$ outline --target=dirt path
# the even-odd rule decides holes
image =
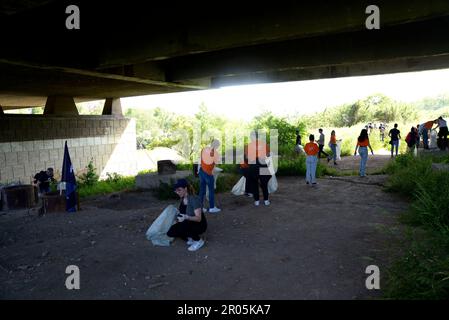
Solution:
[[[367,178],[345,177],[319,179],[315,188],[305,185],[303,178],[291,177],[279,178],[279,190],[273,194],[271,206],[254,207],[251,199],[225,194],[217,195],[223,211],[219,214],[207,216],[209,225],[205,247],[194,253],[188,252],[185,242],[176,240],[171,247],[154,247],[144,236],[146,229],[170,201],[156,201],[149,192],[122,193],[119,198],[99,197],[82,203],[83,210],[75,214],[54,214],[41,217],[22,211],[0,214],[0,298],[17,299],[116,299],[363,299],[380,296],[381,291],[370,291],[365,288],[365,268],[372,264],[379,266],[381,272],[386,269],[391,252],[389,243],[401,234],[395,216],[407,207],[406,203],[394,195],[383,192],[381,186],[386,181],[386,176],[368,176]],[[66,266],[76,264],[81,271],[81,289],[69,291],[65,288]]]
[[[340,172],[348,173],[349,174],[358,175],[360,162],[360,156],[352,156],[344,157],[339,161],[337,161],[337,165],[334,165],[332,160],[328,163],[329,167],[337,169]],[[369,155],[368,158],[366,170],[367,174],[370,174],[378,172],[391,160],[391,156],[388,153],[384,152],[384,154]],[[319,159],[323,163],[327,163],[327,159]]]

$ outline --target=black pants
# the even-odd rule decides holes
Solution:
[[[439,137],[441,141],[440,144],[441,144],[440,148],[441,150],[445,150],[448,146],[448,142],[447,137],[449,133],[447,127],[441,127],[438,133],[438,137]]]
[[[321,154],[323,154],[327,157],[329,157],[329,155],[325,152],[323,151],[324,147],[324,145],[319,145],[319,151],[318,158],[322,157],[321,156]]]
[[[200,235],[206,231],[207,227],[207,222],[203,216],[201,222],[188,221],[184,220],[183,222],[177,223],[172,226],[167,233],[167,236],[175,238],[177,237],[182,239],[186,241],[188,237],[192,238],[195,242],[196,241],[200,240]]]
[[[255,201],[259,201],[260,197],[259,196],[259,182],[263,194],[264,200],[268,200],[269,198],[268,187],[268,183],[271,177],[271,175],[260,175],[260,173],[259,169],[261,168],[260,165],[254,164],[255,165],[250,165],[249,170],[248,177],[248,181],[250,185],[250,189]]]

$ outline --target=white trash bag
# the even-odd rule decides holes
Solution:
[[[245,193],[246,179],[243,175],[239,180],[233,187],[231,191],[232,193],[233,194],[239,196],[237,195],[242,195]]]
[[[304,149],[302,145],[297,144],[296,146],[295,144],[295,152],[296,152],[301,155],[304,154],[305,154],[305,153]]]
[[[275,175],[272,175],[272,176],[268,183],[268,191],[270,194],[276,192],[278,188],[278,184],[277,179]]]
[[[340,139],[341,140],[337,140],[336,153],[336,159],[340,161],[341,159],[341,150],[342,140]]]
[[[267,157],[267,161],[268,169],[270,173],[272,176],[268,183],[268,191],[269,193],[273,193],[277,190],[278,186],[277,179],[276,179],[274,166],[273,159],[272,157]]]
[[[177,208],[172,205],[168,205],[158,217],[152,224],[149,228],[146,233],[146,238],[151,241],[152,241],[153,245],[158,246],[170,246],[170,244],[174,239],[166,235],[166,234],[175,221],[176,216],[179,212]]]
[[[431,130],[430,136],[430,140],[429,147],[431,149],[439,147],[437,145],[437,134],[436,130]]]

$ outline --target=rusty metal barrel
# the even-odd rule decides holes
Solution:
[[[14,186],[9,186],[1,188],[1,210],[7,211],[8,210],[26,209],[34,207],[36,204],[35,187],[32,185],[16,185]]]

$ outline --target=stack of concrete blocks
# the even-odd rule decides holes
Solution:
[[[107,173],[115,172],[124,175],[135,175],[137,170],[135,154],[136,150],[136,127],[134,119],[118,118],[111,116],[82,116],[64,117],[33,115],[3,115],[0,119],[0,183],[7,183],[19,181],[26,184],[30,182],[34,174],[49,167],[53,167],[57,174],[61,174],[64,151],[64,143],[67,141],[72,162],[76,174],[84,170],[91,159],[101,178],[105,178]]]

